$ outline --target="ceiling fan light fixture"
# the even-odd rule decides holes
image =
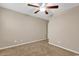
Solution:
[[[47,9],[40,7],[40,11],[45,11]]]

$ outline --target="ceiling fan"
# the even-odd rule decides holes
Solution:
[[[34,3],[30,4],[27,4],[27,5],[32,7],[36,7],[38,9],[34,12],[35,14],[38,13],[40,11],[44,11],[46,15],[47,13],[48,15],[48,11],[46,10],[51,9],[56,9],[60,6],[56,5],[53,5],[52,3]]]

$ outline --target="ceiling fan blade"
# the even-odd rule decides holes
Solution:
[[[54,8],[58,8],[60,6],[56,5],[54,6],[47,6],[46,8],[50,9]]]
[[[49,14],[48,13],[45,9],[45,14]]]
[[[34,12],[35,14],[39,12],[41,10],[38,10]]]
[[[40,7],[35,5],[30,4],[26,4],[29,6],[36,7]]]

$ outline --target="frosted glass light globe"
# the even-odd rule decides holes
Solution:
[[[43,8],[40,8],[40,11],[45,11],[47,9]]]

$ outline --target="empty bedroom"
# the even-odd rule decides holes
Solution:
[[[79,56],[79,3],[0,3],[0,56]]]

